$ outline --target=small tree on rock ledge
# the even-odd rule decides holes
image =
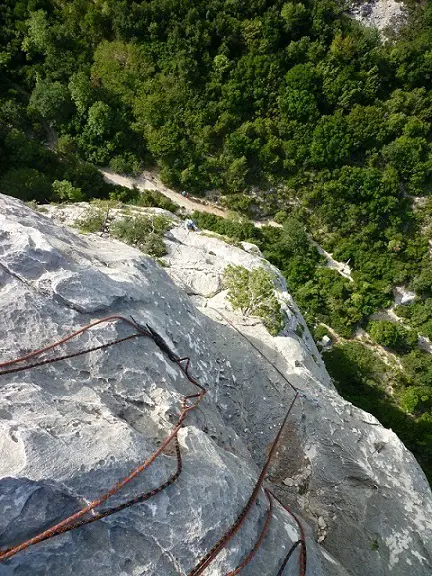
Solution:
[[[224,282],[227,289],[228,287],[228,299],[234,309],[240,309],[243,314],[256,316],[262,319],[266,327],[272,335],[276,335],[282,327],[283,317],[279,303],[275,295],[274,275],[270,272],[261,267],[249,270],[242,266],[228,265],[224,272]]]

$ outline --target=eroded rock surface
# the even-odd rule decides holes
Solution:
[[[139,322],[153,326],[179,355],[192,357],[193,373],[209,391],[197,411],[190,414],[180,435],[184,458],[183,471],[177,482],[155,498],[105,519],[31,548],[0,564],[0,576],[69,575],[185,575],[226,531],[248,499],[267,451],[292,397],[292,391],[270,365],[219,314],[225,315],[302,390],[269,477],[280,497],[301,515],[306,530],[308,551],[308,576],[430,575],[431,569],[432,527],[432,496],[425,478],[414,458],[391,431],[385,430],[374,418],[341,399],[332,385],[307,329],[300,336],[295,329],[303,320],[280,278],[278,294],[287,314],[286,330],[274,339],[257,320],[236,315],[229,309],[221,282],[222,270],[229,263],[270,266],[260,256],[177,226],[167,235],[168,267],[164,269],[138,251],[119,242],[95,235],[79,236],[10,198],[0,195],[0,362],[47,344],[92,321],[111,314],[131,315]],[[153,452],[172,428],[182,397],[192,386],[151,340],[142,338],[95,353],[0,378],[0,548],[22,541],[96,497]],[[277,505],[271,527],[257,556],[241,574],[275,576],[286,553],[299,536],[296,523]],[[262,494],[241,530],[204,574],[222,576],[237,566],[252,547],[262,527],[268,506]],[[117,497],[112,504],[161,484],[176,468],[175,456],[167,452]],[[112,323],[98,326],[66,346],[68,351],[91,347],[131,333],[125,325]],[[285,570],[285,575],[298,575],[298,550]],[[208,291],[204,281],[194,281],[194,269],[211,278],[213,289]]]
[[[403,2],[395,0],[360,0],[351,3],[349,14],[364,25],[378,29],[381,33],[385,35],[389,32],[396,32],[407,22],[407,10]]]

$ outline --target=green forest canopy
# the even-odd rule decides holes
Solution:
[[[315,238],[338,259],[349,260],[357,273],[363,302],[345,314],[348,325],[355,324],[366,309],[387,303],[391,284],[411,284],[425,267],[430,270],[427,242],[418,234],[419,223],[411,208],[410,195],[429,194],[432,162],[430,136],[432,116],[432,10],[427,3],[397,40],[382,44],[376,31],[364,28],[344,14],[343,3],[326,0],[295,2],[255,0],[245,3],[223,0],[93,1],[6,0],[0,19],[0,106],[2,171],[0,190],[26,198],[59,199],[50,189],[53,180],[68,180],[87,197],[88,193],[75,176],[74,156],[122,171],[136,172],[143,163],[156,163],[166,184],[200,194],[213,188],[225,195],[228,206],[251,213],[256,206],[266,215],[285,209],[307,225]],[[57,147],[65,159],[61,166],[25,139],[31,129],[40,139],[60,135]],[[426,290],[431,290],[432,273],[428,273]]]
[[[249,215],[277,216],[284,228],[277,230],[198,216],[199,224],[239,239],[249,239],[259,244],[266,257],[280,269],[310,323],[325,322],[346,338],[377,309],[389,305],[394,285],[404,285],[417,291],[418,298],[410,307],[396,310],[413,330],[432,336],[432,272],[426,231],[432,212],[430,201],[421,212],[413,210],[413,196],[428,196],[431,190],[432,56],[432,7],[430,1],[411,9],[410,23],[396,36],[383,43],[375,30],[363,28],[344,13],[344,3],[331,0],[282,1],[186,0],[3,0],[0,18],[0,191],[29,201],[72,201],[110,195],[95,165],[109,165],[117,171],[134,173],[144,166],[157,165],[166,184],[198,194],[217,189],[227,206]],[[422,380],[420,393],[410,375],[402,385],[404,408],[426,423],[421,440],[432,445],[429,400],[430,379]],[[412,334],[393,334],[388,326],[374,327],[378,340],[393,342],[408,355],[413,374],[430,374],[428,358],[407,354],[415,339]],[[325,268],[310,238],[314,238],[338,260],[350,262],[354,283]]]

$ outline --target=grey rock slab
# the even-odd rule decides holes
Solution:
[[[151,325],[179,356],[191,356],[192,372],[209,391],[197,410],[190,413],[179,436],[183,452],[183,471],[176,483],[147,502],[33,547],[0,564],[0,576],[68,575],[121,576],[186,574],[233,523],[247,501],[293,393],[283,378],[218,313],[222,312],[301,390],[268,477],[276,493],[300,515],[307,534],[308,576],[430,575],[432,494],[415,459],[392,432],[383,428],[376,419],[346,402],[336,393],[308,330],[298,337],[294,326],[304,322],[279,273],[278,298],[287,305],[287,327],[276,339],[268,334],[258,320],[233,314],[223,293],[196,296],[193,303],[181,287],[183,281],[177,276],[184,263],[219,278],[228,262],[269,266],[260,256],[200,235],[173,228],[167,269],[120,242],[94,235],[82,236],[55,225],[53,220],[30,210],[18,200],[0,196],[0,362],[28,353],[106,315],[121,314]],[[192,384],[149,338],[139,338],[104,350],[0,378],[0,547],[10,546],[30,536],[92,500],[150,455],[172,429],[184,395],[192,392]],[[300,534],[292,517],[275,504],[275,514],[261,548],[243,574],[275,576],[286,553]],[[241,529],[204,575],[222,576],[237,566],[253,547],[263,525],[268,504],[262,492]],[[173,451],[167,451],[111,501],[113,505],[163,483],[177,469]],[[107,323],[94,328],[62,347],[61,353],[93,347],[130,334],[132,329],[122,323]],[[298,575],[298,550],[283,574]],[[218,256],[204,266],[209,249]],[[173,254],[179,240],[184,248]]]

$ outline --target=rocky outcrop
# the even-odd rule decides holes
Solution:
[[[351,3],[350,11],[349,12],[352,17],[360,22],[364,25],[378,29],[384,35],[389,32],[396,32],[407,22],[407,10],[403,2],[395,0],[360,0]]]
[[[285,331],[274,339],[256,319],[238,316],[229,309],[220,278],[224,266],[233,262],[249,267],[270,265],[250,246],[236,247],[176,225],[167,235],[168,256],[165,269],[138,251],[112,239],[73,233],[11,198],[0,196],[0,363],[47,344],[92,321],[111,314],[132,315],[138,322],[151,324],[177,354],[191,357],[193,373],[209,391],[196,411],[190,413],[179,436],[183,452],[183,470],[178,480],[160,495],[110,517],[37,545],[0,564],[0,576],[67,575],[185,575],[225,532],[249,498],[267,450],[292,398],[291,388],[251,345],[257,346],[301,390],[268,477],[279,497],[300,514],[306,530],[309,576],[430,575],[432,530],[432,494],[416,461],[392,432],[381,427],[377,420],[341,399],[334,389],[307,329],[295,330],[304,322],[279,274],[278,296],[287,316]],[[93,499],[151,454],[172,428],[182,397],[191,389],[182,374],[150,339],[139,339],[58,363],[0,377],[0,549],[22,541]],[[275,576],[286,553],[299,536],[297,523],[276,504],[275,515],[259,552],[242,574]],[[264,524],[268,503],[261,495],[240,531],[204,574],[222,576],[237,566],[253,546]],[[160,484],[176,469],[174,454],[167,452],[113,500],[117,503]],[[130,333],[122,324],[107,323],[94,328],[64,348],[71,351],[95,346]],[[298,549],[285,569],[285,574],[298,575]],[[219,313],[234,323],[250,342],[234,331]]]

